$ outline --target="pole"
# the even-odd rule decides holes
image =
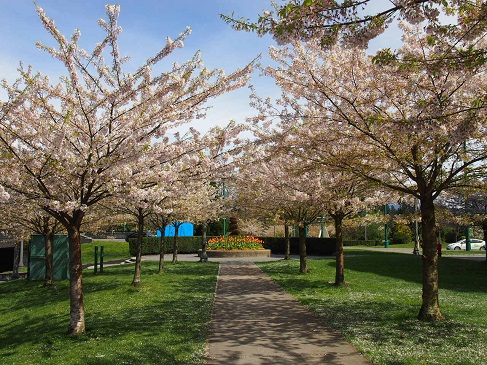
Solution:
[[[468,225],[466,228],[466,251],[471,251],[471,241],[470,232],[470,228]]]

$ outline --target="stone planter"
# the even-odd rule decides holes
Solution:
[[[210,258],[229,258],[250,257],[271,257],[271,250],[265,249],[263,250],[206,250],[207,256]],[[198,254],[201,258],[201,250],[199,250]]]

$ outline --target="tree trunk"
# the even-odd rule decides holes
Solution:
[[[174,224],[175,229],[173,247],[173,256],[172,263],[174,264],[178,262],[177,254],[178,248],[178,229],[180,225],[181,224]]]
[[[136,259],[134,277],[132,283],[133,286],[136,287],[140,286],[141,282],[141,270],[142,250],[142,246],[144,227],[144,221],[143,208],[138,208],[138,233],[137,242]]]
[[[70,264],[70,315],[69,334],[78,335],[85,332],[85,321],[84,298],[82,279],[81,241],[80,240],[80,229],[83,212],[75,212],[73,220],[67,228],[68,232]]]
[[[422,262],[422,278],[423,282],[422,295],[422,305],[417,319],[424,321],[435,321],[444,319],[439,307],[438,288],[438,267],[437,240],[434,201],[431,195],[420,197],[421,208],[423,249]]]
[[[14,250],[13,267],[12,278],[17,279],[15,278],[19,278],[19,269],[21,257],[21,249],[22,241],[20,241],[15,243]]]
[[[53,264],[53,246],[54,234],[51,232],[44,232],[44,236],[45,256],[45,277],[44,286],[51,286],[54,284],[53,275],[54,271]]]
[[[300,224],[298,227],[299,242],[300,260],[300,273],[308,273],[309,271],[307,260],[306,239],[306,227],[304,224]]]
[[[202,224],[202,249],[200,258],[200,262],[206,262],[208,261],[207,250],[206,252],[207,240],[207,223],[205,220]]]
[[[483,239],[486,243],[485,249],[486,259],[486,263],[487,261],[487,223],[486,225],[482,225],[483,235]]]
[[[286,260],[290,260],[290,240],[289,231],[289,227],[286,223],[284,226],[285,236],[285,255],[284,259]]]
[[[341,286],[345,284],[344,273],[344,260],[343,237],[343,229],[342,231],[343,216],[338,214],[336,215],[331,215],[334,219],[336,235],[336,266],[335,281],[334,285]]]
[[[164,272],[164,265],[165,245],[165,223],[163,220],[163,223],[161,227],[161,235],[159,245],[159,266],[158,273],[161,274]]]

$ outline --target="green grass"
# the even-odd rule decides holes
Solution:
[[[100,253],[101,247],[99,246],[104,246],[104,262],[115,260],[119,260],[126,259],[130,257],[129,248],[129,244],[124,241],[96,241],[96,240],[91,243],[86,243],[82,244],[82,260],[83,264],[94,264],[94,258],[95,246],[97,246]]]
[[[66,334],[69,321],[69,294],[68,281],[56,282],[55,287],[43,287],[42,282],[23,280],[0,283],[0,361],[1,365],[16,364],[68,364],[91,365],[114,364],[202,364],[204,358],[218,265],[211,263],[205,264],[184,262],[174,265],[167,262],[164,275],[156,275],[157,263],[143,262],[142,287],[136,289],[130,285],[133,277],[133,264],[106,268],[103,274],[96,275],[87,271],[83,276],[87,330],[85,335],[73,337]]]
[[[348,284],[344,287],[338,288],[329,284],[334,278],[334,260],[309,260],[310,274],[298,274],[300,263],[296,260],[259,264],[262,268],[287,290],[320,316],[326,325],[340,332],[375,364],[394,365],[439,364],[446,365],[474,365],[487,363],[487,264],[482,261],[463,260],[446,257],[441,258],[439,267],[440,275],[440,305],[446,320],[434,323],[419,322],[416,318],[421,304],[421,262],[419,257],[411,255],[354,250],[346,250],[345,277]]]

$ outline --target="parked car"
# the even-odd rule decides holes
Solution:
[[[480,250],[486,250],[486,244],[484,244],[484,245],[480,247]]]
[[[448,244],[447,246],[447,250],[466,250],[466,239],[462,239],[462,240],[452,243]],[[483,246],[485,249],[485,241],[478,239],[471,239],[470,241],[471,245],[471,249],[482,249]]]

